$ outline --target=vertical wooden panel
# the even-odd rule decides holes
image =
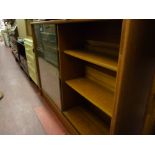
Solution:
[[[143,134],[154,134],[155,130],[155,75],[154,73],[154,78],[153,82],[152,89],[149,99],[149,103],[148,103],[146,112],[145,117],[145,121],[143,130]]]
[[[111,126],[111,134],[141,134],[143,129],[146,107],[148,103],[151,87],[153,80],[153,75],[155,66],[153,41],[154,35],[153,28],[154,22],[150,20],[125,20],[123,24],[120,52],[119,61],[119,68],[117,78],[116,88],[115,101],[115,109],[113,115]]]

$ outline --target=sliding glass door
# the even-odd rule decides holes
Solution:
[[[48,95],[53,102],[60,108],[61,108],[60,99],[60,91],[59,76],[59,72],[58,65],[59,67],[58,57],[57,38],[56,29],[56,25],[52,24],[38,24],[34,25],[36,41],[37,45],[36,51],[38,56],[39,70],[40,74],[41,84],[42,89],[46,95]]]

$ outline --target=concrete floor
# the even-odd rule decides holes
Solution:
[[[24,73],[16,62],[10,50],[10,48],[5,47],[5,46],[1,41],[0,44],[0,92],[1,90],[4,94],[4,98],[0,101],[0,134],[26,134],[30,135],[51,134],[66,134],[67,132],[66,130],[60,121],[52,110],[45,103],[44,99],[42,99],[36,89],[34,89],[32,82],[28,79],[25,73]]]

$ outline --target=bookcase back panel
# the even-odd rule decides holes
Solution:
[[[103,21],[99,21],[91,23],[85,23],[83,27],[84,27],[85,37],[86,40],[91,40],[102,41],[111,43],[120,44],[121,31],[122,25],[122,20],[101,20]]]
[[[103,72],[97,70],[91,67],[90,67],[87,65],[85,69],[85,74],[86,78],[87,78],[106,88],[109,89],[109,90],[114,92],[115,90],[115,86],[116,78]]]

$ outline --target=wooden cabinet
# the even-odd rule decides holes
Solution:
[[[47,84],[49,88],[49,93],[55,92],[59,96],[61,96],[60,106],[58,111],[72,126],[76,130],[77,134],[142,134],[144,130],[144,126],[149,122],[146,118],[149,107],[150,100],[150,96],[152,93],[152,86],[154,74],[155,61],[154,60],[154,48],[153,44],[154,34],[153,32],[154,22],[150,20],[53,20],[33,24],[34,29],[49,29],[47,32],[44,31],[36,36],[37,43],[36,50],[38,56],[41,84],[42,82],[42,89],[45,90],[44,85]],[[55,33],[57,38],[48,43],[46,37],[54,38]],[[43,68],[46,62],[52,64],[52,68],[48,67]],[[46,51],[53,54],[46,59],[43,55],[46,55]],[[54,56],[53,50],[56,48],[57,56]],[[43,74],[43,72],[51,72],[52,77],[48,74]],[[44,48],[44,52],[40,53],[38,51]],[[58,93],[58,86],[60,89],[61,94]],[[54,100],[54,95],[50,97]],[[38,26],[42,24],[42,28]],[[53,27],[57,27],[54,31]],[[54,81],[55,85],[51,83]],[[60,88],[58,85],[60,81]],[[54,70],[53,67],[57,67]],[[47,34],[52,33],[52,35]]]
[[[39,86],[38,80],[38,76],[36,63],[36,59],[33,47],[33,43],[32,39],[26,38],[24,40],[25,51],[26,53],[27,63],[29,75],[30,77],[36,84],[37,85]]]

